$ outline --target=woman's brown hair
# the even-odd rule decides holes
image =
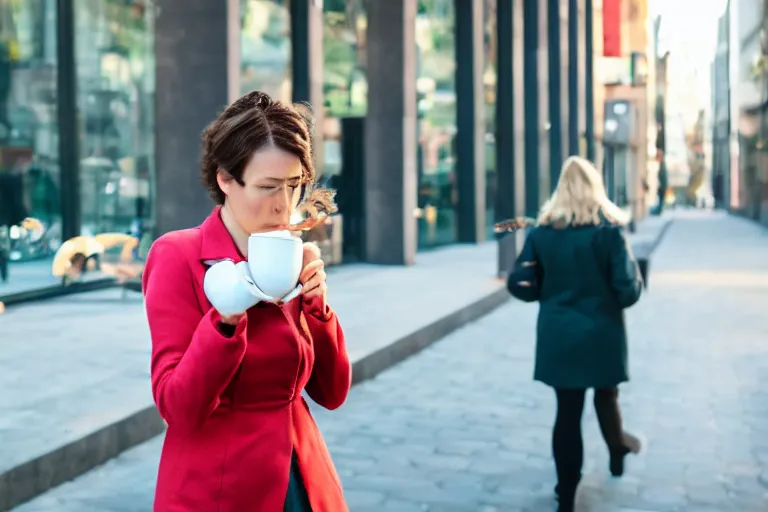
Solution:
[[[322,213],[330,214],[336,211],[333,191],[317,188],[312,149],[312,136],[313,122],[310,111],[279,101],[260,91],[251,91],[229,105],[203,132],[201,169],[203,182],[216,204],[223,204],[226,196],[218,185],[217,176],[219,170],[225,171],[234,181],[243,186],[242,176],[245,168],[255,152],[265,147],[274,146],[297,156],[301,162],[303,183],[300,209],[315,217]]]

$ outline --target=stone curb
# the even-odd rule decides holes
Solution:
[[[79,476],[117,456],[121,453],[162,433],[166,425],[152,405],[119,421],[106,426],[88,435],[0,474],[0,511],[7,511],[53,488]],[[423,349],[466,324],[476,320],[489,313],[509,300],[509,294],[501,284],[498,289],[486,296],[451,313],[391,343],[353,363],[353,385],[369,379]]]
[[[105,277],[81,282],[77,282],[66,285],[57,284],[4,295],[0,296],[0,302],[2,302],[7,306],[13,306],[33,302],[53,299],[73,294],[97,291],[118,286],[115,279],[110,277]]]

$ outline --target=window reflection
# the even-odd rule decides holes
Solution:
[[[242,94],[257,89],[265,92],[272,97],[289,103],[292,98],[291,69],[291,42],[289,0],[241,0],[241,46],[240,51],[241,67],[240,86]]]
[[[324,68],[324,93],[327,110],[326,115],[332,117],[341,117],[365,115],[367,106],[366,47],[367,20],[363,0],[327,0],[323,2]]]
[[[362,255],[363,195],[363,168],[362,155],[364,120],[367,110],[367,77],[366,73],[367,55],[367,14],[364,0],[324,0],[323,5],[324,95],[325,117],[322,128],[324,160],[322,182],[337,191],[336,198],[343,221],[342,249],[345,261],[353,261]]]
[[[148,235],[152,217],[151,200],[154,159],[154,78],[153,9],[147,0],[82,0],[75,3],[76,46],[75,51],[78,90],[77,99],[80,118],[80,201],[82,216],[81,234],[91,236],[105,233],[126,233],[141,239]]]
[[[456,208],[458,196],[455,173],[456,151],[456,117],[454,11],[453,0],[420,0],[416,22],[418,118],[418,175],[419,179],[418,204],[421,213],[419,221],[419,247],[427,247],[456,242]]]
[[[491,239],[494,235],[493,227],[495,219],[495,198],[497,186],[496,157],[496,109],[497,61],[497,49],[496,12],[497,0],[484,0],[484,72],[483,76],[486,126],[485,138],[486,194],[486,221],[487,237]],[[504,193],[512,194],[511,190]]]
[[[59,243],[61,223],[56,91],[57,56],[56,49],[56,18],[55,1],[47,0],[6,1],[0,2],[0,295],[14,292],[33,283],[47,284],[49,260],[40,260],[51,255]]]

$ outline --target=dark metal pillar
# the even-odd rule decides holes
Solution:
[[[570,155],[579,155],[579,116],[581,115],[579,101],[579,70],[581,67],[579,60],[579,0],[568,0],[568,106],[569,110],[568,137],[568,151]]]
[[[497,7],[497,63],[496,120],[496,155],[497,185],[495,195],[495,222],[514,217],[516,213],[515,172],[516,151],[523,149],[516,146],[515,127],[515,113],[517,109],[515,104],[514,43],[514,26],[515,4],[521,0],[499,1]],[[497,262],[498,262],[498,275],[502,277],[511,269],[516,256],[514,237],[508,235],[499,239]]]
[[[315,127],[313,151],[317,173],[321,175],[324,164],[323,139],[322,129],[324,122],[323,67],[324,62],[323,45],[323,31],[322,0],[290,0],[292,49],[291,56],[292,78],[292,101],[297,102],[308,103],[312,108]]]
[[[555,189],[559,177],[560,169],[563,159],[563,117],[564,111],[562,103],[562,79],[561,75],[562,65],[561,55],[562,47],[560,24],[560,0],[547,0],[548,56],[548,79],[549,87],[548,96],[549,102],[550,136],[549,175],[550,191]]]
[[[458,184],[457,233],[459,243],[476,243],[485,240],[486,211],[485,142],[485,110],[483,76],[484,68],[483,0],[455,0],[456,89],[457,99],[457,167],[456,172]]]
[[[586,96],[585,106],[587,159],[594,162],[596,157],[594,116],[595,112],[594,103],[594,37],[593,21],[594,19],[593,4],[593,0],[585,0],[585,62],[584,66],[586,78],[585,82]]]
[[[80,197],[80,143],[77,98],[77,73],[75,57],[74,9],[72,0],[57,0],[57,52],[58,68],[57,72],[58,124],[59,139],[60,193],[62,221],[62,236],[64,240],[80,235],[82,215]]]
[[[525,96],[524,107],[525,129],[525,211],[528,216],[536,216],[538,211],[540,196],[540,137],[541,125],[539,116],[540,86],[538,82],[539,74],[539,0],[523,0],[524,48],[524,86]]]

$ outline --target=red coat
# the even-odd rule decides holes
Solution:
[[[217,329],[218,314],[206,299],[202,286],[207,261],[230,258],[237,262],[244,260],[223,224],[217,208],[198,228],[167,233],[155,242],[149,254],[143,276],[146,309],[152,341],[151,381],[155,404],[168,426],[161,457],[154,506],[154,512],[282,512],[288,486],[291,454],[295,450],[313,512],[344,512],[348,510],[335,467],[301,392],[306,389],[310,397],[325,408],[335,409],[345,401],[351,384],[351,369],[341,327],[332,309],[316,316],[304,311],[306,304],[298,298],[281,307],[262,303],[250,309],[229,339]]]

